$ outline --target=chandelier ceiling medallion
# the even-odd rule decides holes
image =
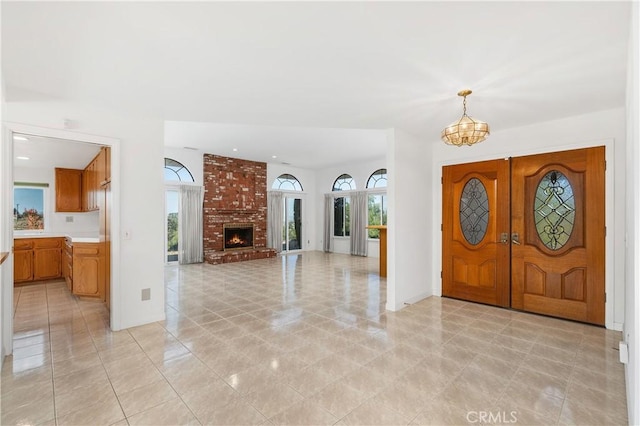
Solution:
[[[489,125],[485,122],[474,119],[468,116],[466,112],[466,97],[472,93],[469,89],[458,92],[458,96],[463,96],[463,115],[459,120],[451,124],[444,129],[441,134],[441,138],[446,144],[458,146],[469,145],[469,146],[482,141],[490,134]]]

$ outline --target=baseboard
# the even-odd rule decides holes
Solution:
[[[389,303],[386,304],[385,309],[391,311],[398,311],[410,305],[418,302],[424,299],[433,295],[431,292],[426,292],[419,294],[403,301],[397,302],[395,306],[390,306]]]

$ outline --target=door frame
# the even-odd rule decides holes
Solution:
[[[110,234],[111,252],[116,254],[120,252],[120,192],[120,140],[115,138],[80,133],[64,129],[55,129],[10,122],[4,122],[2,130],[2,151],[0,168],[2,168],[2,192],[9,196],[5,198],[9,206],[13,206],[13,134],[17,133],[45,137],[62,139],[71,141],[97,144],[111,147],[111,196],[112,210]],[[2,323],[2,355],[6,356],[12,353],[13,346],[13,255],[9,249],[10,254],[2,268]],[[118,255],[111,257],[111,278],[110,295],[111,299],[110,320],[110,326],[113,331],[121,329],[122,309],[120,283],[120,260]],[[2,222],[0,232],[0,243],[3,248],[13,248],[13,215],[1,214]]]
[[[441,230],[442,218],[442,188],[441,179],[443,166],[506,158],[539,154],[600,146],[605,146],[605,158],[607,165],[605,172],[605,198],[606,202],[605,217],[605,225],[607,229],[605,240],[605,290],[607,294],[605,305],[605,328],[622,331],[623,327],[622,323],[614,321],[614,315],[616,299],[620,299],[620,303],[624,304],[623,295],[616,295],[614,286],[617,260],[615,256],[615,234],[614,187],[615,142],[613,138],[594,141],[548,147],[536,147],[506,152],[474,155],[474,147],[468,148],[469,155],[461,155],[455,159],[443,161],[434,164],[433,195],[432,199],[439,200],[439,204],[433,211],[432,233],[433,237],[432,255],[432,274],[431,279],[433,283],[432,294],[436,296],[442,296],[442,280],[440,275],[442,267],[442,234]],[[618,308],[624,309],[624,306]]]

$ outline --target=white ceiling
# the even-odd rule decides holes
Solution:
[[[37,136],[20,134],[14,134],[14,167],[46,169],[51,169],[56,167],[78,169],[84,169],[98,153],[100,149],[100,145],[79,142],[53,138],[46,138]]]
[[[455,93],[469,87],[475,92],[468,99],[468,114],[491,124],[492,131],[595,111],[624,106],[630,2],[445,2],[2,2],[2,68],[7,101],[60,99],[84,102],[166,120],[166,145],[180,147],[191,146],[213,153],[232,156],[231,148],[238,148],[238,157],[314,168],[363,156],[384,156],[385,142],[364,143],[370,135],[353,130],[398,128],[424,139],[426,143],[439,143],[439,131],[462,114],[461,101]]]

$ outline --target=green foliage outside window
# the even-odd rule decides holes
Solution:
[[[177,253],[178,251],[178,213],[169,213],[167,216],[167,228],[168,254]]]
[[[377,194],[375,195],[369,195],[368,200],[368,225],[387,225],[387,216],[386,195],[382,194]],[[368,238],[375,239],[379,239],[379,235],[380,231],[377,229],[368,229]]]

